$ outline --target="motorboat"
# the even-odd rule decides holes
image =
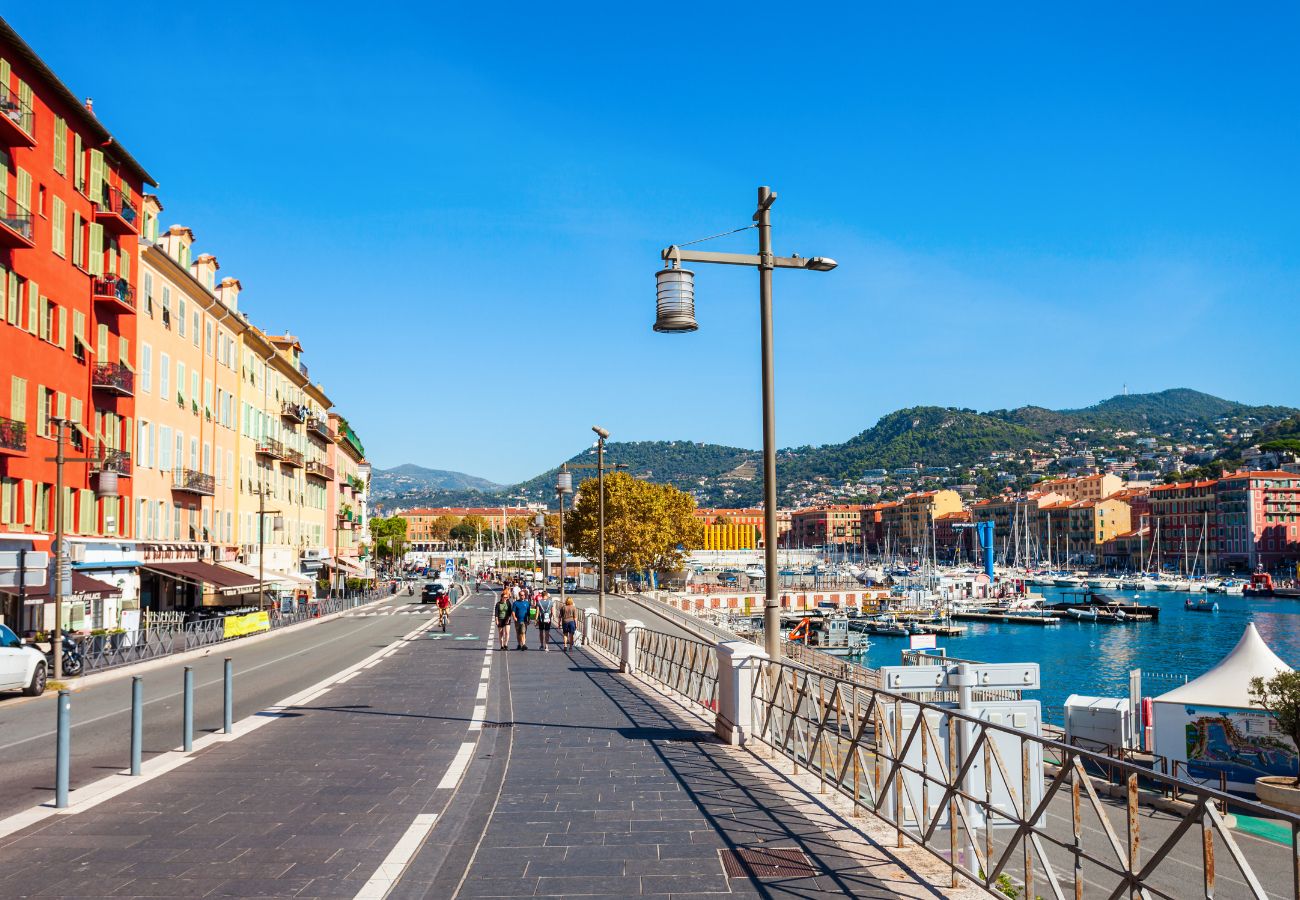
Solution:
[[[1081,608],[1076,607],[1074,608],[1069,608],[1065,610],[1066,614],[1072,618],[1082,621],[1097,621],[1099,612],[1095,609]]]
[[[1185,602],[1185,610],[1195,612],[1219,612],[1219,607],[1218,603],[1208,598],[1204,598],[1197,600],[1189,598]]]

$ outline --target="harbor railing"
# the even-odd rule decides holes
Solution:
[[[648,631],[640,622],[604,619],[587,611],[589,643],[618,662],[623,671],[643,677],[685,700],[709,707],[718,737],[789,761],[795,774],[805,771],[818,779],[822,792],[837,792],[850,802],[855,815],[870,814],[892,826],[899,848],[911,843],[945,862],[954,888],[965,878],[996,896],[1101,898],[1286,897],[1300,900],[1300,817],[1178,776],[1148,762],[1070,744],[1020,728],[998,697],[982,711],[968,712],[814,669],[791,657],[774,663],[756,646],[739,640],[709,644]],[[1277,842],[1249,839],[1249,855],[1224,810],[1230,806],[1234,814],[1272,820]]]

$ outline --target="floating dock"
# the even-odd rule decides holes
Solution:
[[[1057,625],[1063,620],[1057,616],[1034,615],[1011,613],[967,612],[953,612],[951,616],[954,620],[988,622],[995,622],[1044,626]]]

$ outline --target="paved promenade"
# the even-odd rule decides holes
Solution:
[[[600,896],[729,894],[755,897],[938,896],[888,864],[852,853],[827,833],[827,821],[741,751],[717,744],[703,725],[647,688],[618,674],[594,652],[491,651],[488,595],[478,593],[457,610],[452,634],[431,631],[432,618],[410,617],[411,630],[345,669],[342,675],[240,722],[233,739],[212,736],[191,761],[87,808],[59,814],[0,839],[4,897],[441,897]],[[745,852],[729,877],[724,863],[737,850]]]

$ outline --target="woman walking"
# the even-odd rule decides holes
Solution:
[[[577,609],[573,602],[572,598],[566,597],[564,606],[560,608],[559,616],[565,651],[569,651],[575,645],[577,628]]]
[[[494,610],[498,632],[499,649],[504,650],[508,649],[508,638],[509,628],[512,616],[511,590],[508,585],[503,588]]]
[[[554,610],[553,602],[548,592],[544,590],[538,592],[536,601],[537,613],[536,621],[539,635],[539,646],[544,652],[549,652],[549,636]]]

